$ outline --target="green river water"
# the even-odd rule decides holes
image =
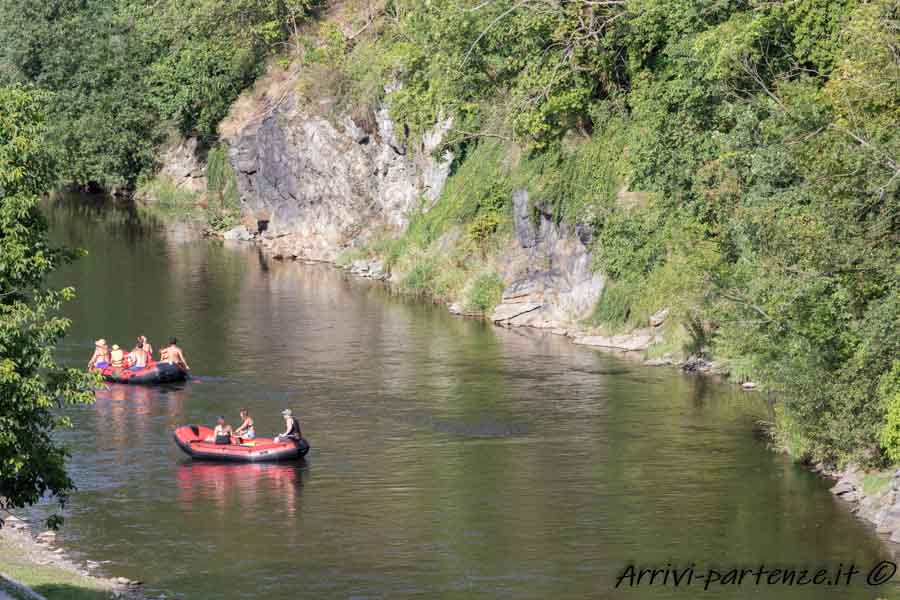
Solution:
[[[81,559],[101,562],[103,572],[141,580],[151,593],[191,599],[312,598],[897,598],[895,584],[872,588],[864,583],[869,568],[891,556],[871,527],[857,519],[828,492],[828,483],[769,450],[754,434],[755,425],[769,413],[764,397],[668,369],[651,369],[573,345],[565,339],[450,317],[445,309],[392,296],[382,285],[354,279],[331,267],[266,260],[255,248],[207,241],[180,242],[103,199],[58,198],[48,210],[55,241],[87,249],[90,255],[60,272],[54,281],[77,287],[78,298],[65,309],[73,324],[59,354],[64,363],[85,364],[98,337],[126,346],[143,332],[158,348],[167,336],[178,335],[197,379],[183,385],[160,388],[113,386],[97,394],[96,405],[70,410],[76,428],[62,435],[72,451],[71,471],[79,489],[70,502],[59,541]],[[264,436],[281,427],[279,410],[292,407],[313,447],[306,462],[270,466],[192,463],[172,442],[172,429],[183,423],[211,424],[220,413],[236,426],[239,407],[248,407]],[[862,571],[849,585],[756,585],[749,575],[742,585],[639,585],[615,584],[627,566],[718,568],[838,568],[853,563]]]

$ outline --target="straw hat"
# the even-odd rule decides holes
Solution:
[[[285,409],[280,413],[284,416],[292,416],[292,410],[290,409]]]
[[[113,350],[120,350],[120,348],[117,344],[113,344],[112,349]]]
[[[105,339],[102,338],[95,341],[95,346],[99,347],[104,348],[108,345]]]

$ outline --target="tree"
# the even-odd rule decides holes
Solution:
[[[70,322],[58,315],[60,304],[74,296],[73,289],[51,290],[43,286],[45,276],[76,256],[75,252],[51,247],[46,239],[47,224],[39,209],[40,198],[53,182],[53,164],[44,142],[47,129],[43,115],[44,94],[30,91],[20,86],[0,88],[0,508],[7,509],[33,504],[49,493],[63,505],[74,486],[65,469],[66,450],[52,439],[53,430],[71,423],[56,411],[64,404],[93,402],[92,379],[87,373],[55,364],[53,356],[54,346],[64,335]],[[60,520],[52,516],[51,526]]]

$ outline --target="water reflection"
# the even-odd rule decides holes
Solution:
[[[222,514],[228,512],[245,515],[254,513],[262,500],[277,499],[276,504],[284,517],[293,519],[298,509],[304,479],[308,474],[306,462],[285,464],[239,464],[192,462],[186,462],[179,465],[177,471],[178,498],[179,506],[183,512],[191,513],[197,510],[198,503],[203,507],[213,506]]]
[[[83,365],[97,337],[128,341],[143,332],[155,341],[178,335],[199,380],[177,387],[111,386],[98,394],[96,405],[71,409],[75,429],[61,435],[73,451],[71,471],[80,490],[71,499],[64,538],[92,559],[108,561],[113,574],[144,580],[152,591],[196,599],[288,597],[302,590],[315,597],[583,598],[610,595],[617,570],[628,560],[654,565],[676,562],[871,563],[883,553],[877,537],[827,492],[825,482],[774,455],[750,435],[756,421],[769,413],[764,399],[666,370],[647,370],[573,345],[557,337],[499,329],[447,315],[446,309],[398,300],[378,285],[349,278],[335,269],[264,260],[257,250],[208,242],[178,243],[130,220],[131,214],[71,204],[58,205],[50,215],[58,242],[87,248],[91,255],[59,272],[59,284],[75,284],[80,298],[65,309],[74,326],[59,356],[70,365]],[[222,465],[187,462],[172,440],[173,428],[186,423],[212,424],[220,413],[233,425],[240,407],[248,407],[262,436],[281,429],[280,410],[294,408],[311,442],[316,475],[292,465]],[[872,598],[868,589],[796,589],[780,598]],[[684,598],[683,590],[639,590],[625,593],[633,597]],[[708,597],[744,598],[749,590],[721,589]]]

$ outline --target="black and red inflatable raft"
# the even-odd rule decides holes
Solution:
[[[250,440],[244,440],[240,438],[231,438],[236,443],[226,444],[218,444],[208,440],[213,437],[213,430],[204,426],[188,425],[177,428],[174,433],[174,438],[179,447],[188,455],[196,459],[242,462],[264,462],[294,460],[306,455],[310,447],[304,438],[297,442],[291,440],[278,442],[268,438],[257,438]]]
[[[177,365],[165,362],[154,362],[139,370],[132,370],[126,367],[117,367],[109,366],[97,370],[106,381],[117,383],[134,384],[160,384],[181,382],[186,380],[188,376],[187,372]]]

